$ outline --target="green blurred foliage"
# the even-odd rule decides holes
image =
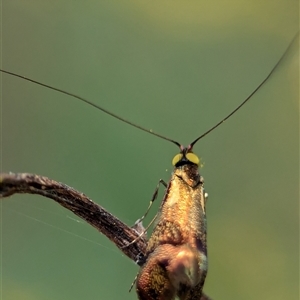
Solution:
[[[298,29],[298,1],[290,0],[268,1],[57,1],[16,1],[2,1],[2,64],[4,68],[83,96],[132,121],[186,144],[212,126],[239,104],[263,79],[275,64]],[[198,143],[195,149],[205,163],[202,171],[209,195],[208,208],[208,235],[209,269],[205,290],[214,299],[244,299],[298,299],[299,272],[299,173],[299,119],[298,115],[299,97],[298,40],[274,75],[246,106],[220,128]],[[2,171],[38,173],[63,182],[85,193],[129,225],[144,213],[158,180],[170,178],[172,156],[179,150],[172,145],[121,123],[74,99],[2,74],[2,146]],[[40,299],[137,299],[135,292],[129,294],[128,289],[139,268],[118,251],[105,237],[53,203],[39,196],[13,196],[2,203],[1,225],[2,229],[1,244],[2,300]],[[159,205],[158,200],[152,211],[153,216]]]

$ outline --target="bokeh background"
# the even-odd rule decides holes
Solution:
[[[265,77],[278,60],[298,30],[298,0],[205,1],[27,1],[2,1],[2,64],[3,68],[83,96],[127,119],[186,144],[212,126],[237,106]],[[197,144],[195,150],[205,163],[202,172],[209,195],[208,208],[208,237],[209,271],[204,290],[214,299],[273,299],[298,299],[299,271],[299,179],[298,175],[299,107],[298,39],[274,75],[246,106],[219,128]],[[2,74],[1,155],[2,171],[38,173],[65,183],[83,192],[128,224],[132,224],[144,213],[159,178],[168,180],[172,171],[171,160],[178,150],[173,145],[124,124],[74,99],[18,79]],[[127,292],[138,270],[137,266],[118,251],[113,244],[95,230],[49,200],[38,196],[22,195],[4,199],[1,204],[1,291],[3,300],[98,299],[137,299],[135,292]],[[147,221],[155,214],[159,204],[158,199]]]

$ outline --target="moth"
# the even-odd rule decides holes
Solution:
[[[130,224],[144,212],[145,203],[147,203],[158,178],[163,178],[167,181],[170,177],[169,174],[165,174],[165,168],[171,169],[170,159],[176,150],[163,142],[147,136],[143,141],[139,140],[139,136],[143,136],[143,133],[139,133],[124,125],[125,131],[111,129],[110,123],[110,118],[100,117],[98,122],[97,113],[92,112],[89,118],[92,124],[83,121],[81,126],[86,128],[95,127],[104,127],[108,126],[107,133],[98,132],[92,128],[82,135],[76,128],[73,135],[67,132],[67,126],[73,126],[72,122],[78,124],[83,117],[89,113],[89,108],[85,109],[84,105],[78,104],[72,105],[65,99],[60,100],[58,104],[67,102],[68,106],[67,111],[63,106],[57,116],[54,108],[50,110],[48,106],[46,111],[42,110],[48,104],[53,104],[55,108],[59,106],[55,103],[56,97],[51,95],[53,102],[46,100],[44,96],[47,92],[42,89],[36,88],[41,92],[40,96],[32,95],[32,101],[28,101],[21,97],[18,98],[21,103],[20,110],[23,111],[23,105],[30,107],[32,112],[27,119],[30,120],[35,118],[42,119],[51,116],[52,121],[54,122],[53,127],[56,132],[57,140],[53,137],[47,131],[52,125],[46,122],[35,125],[38,129],[43,129],[45,134],[37,134],[35,138],[37,142],[31,141],[26,142],[25,138],[35,135],[34,128],[26,133],[22,135],[24,139],[24,147],[12,147],[9,149],[22,149],[22,153],[15,156],[17,162],[18,157],[24,164],[14,165],[5,160],[6,165],[5,170],[10,171],[28,171],[51,176],[52,178],[59,179],[86,192],[91,193],[96,200],[100,203],[107,199],[109,204],[102,203],[106,208],[112,203],[116,203],[120,207],[116,209],[116,204],[109,209]],[[278,101],[266,97],[273,93],[279,94],[278,90],[274,88],[271,80],[269,85],[257,95],[256,100],[247,106],[220,130],[217,131],[208,138],[196,146],[194,150],[197,155],[203,156],[205,167],[199,171],[205,177],[205,185],[210,195],[209,203],[209,234],[208,238],[209,248],[209,273],[208,280],[205,285],[206,289],[211,290],[217,288],[213,279],[214,274],[218,274],[219,268],[213,264],[218,261],[220,248],[225,261],[228,268],[234,270],[239,267],[239,263],[231,262],[229,252],[243,254],[248,258],[246,249],[240,249],[241,245],[246,243],[241,237],[246,231],[250,236],[247,240],[256,249],[260,248],[259,257],[267,252],[262,243],[259,248],[251,239],[251,230],[244,229],[257,228],[250,220],[260,220],[259,209],[257,208],[258,214],[253,213],[254,207],[263,205],[263,203],[271,203],[271,201],[267,200],[262,190],[270,192],[270,183],[270,178],[260,170],[259,166],[263,168],[266,162],[265,155],[266,147],[260,144],[257,140],[253,138],[266,131],[271,135],[269,127],[265,127],[261,126],[261,120],[276,118],[278,123],[282,123],[277,118],[283,117],[276,112],[280,111],[284,114],[281,109],[273,107],[279,107]],[[206,103],[212,103],[212,101],[202,96],[184,110],[183,107],[176,104],[178,111],[182,111],[181,118],[176,118],[176,123],[172,117],[173,110],[167,113],[160,111],[160,106],[155,104],[159,117],[154,114],[146,123],[137,118],[138,123],[153,127],[154,131],[167,133],[167,135],[178,137],[180,141],[184,141],[189,142],[198,132],[200,133],[213,124],[221,117],[229,111],[250,91],[257,85],[255,81],[246,88],[243,86],[239,88],[240,94],[234,97],[230,95],[229,97],[222,92],[215,103],[215,107],[206,108]],[[99,263],[100,267],[97,271],[90,267],[90,272],[85,272],[85,279],[87,273],[91,274],[90,283],[94,288],[97,285],[92,280],[103,282],[101,291],[112,290],[106,282],[107,278],[114,278],[111,269],[115,269],[116,273],[124,273],[125,280],[118,280],[118,290],[127,291],[128,286],[131,282],[138,267],[129,264],[129,261],[112,252],[113,257],[109,257],[110,251],[101,248],[94,251],[99,257]],[[247,82],[248,78],[255,79],[259,82],[277,59],[283,50],[289,38],[286,38],[286,42],[276,44],[277,51],[267,49],[275,55],[272,57],[263,52],[261,56],[255,55],[258,61],[261,58],[265,61],[269,60],[269,65],[263,69],[262,63],[255,66],[255,70],[251,70],[247,67],[240,73],[244,74],[243,81]],[[109,158],[106,152],[101,154],[109,148],[121,148],[118,167],[120,177],[117,181],[114,175],[116,174],[107,168],[103,161]],[[59,142],[60,152],[66,152],[66,146],[63,141],[64,138],[66,144],[70,140],[74,148],[79,147],[78,151],[84,155],[73,159],[71,162],[57,155],[58,150],[52,149],[52,146]],[[16,228],[15,236],[21,232],[25,238],[27,234],[22,230],[28,227],[31,242],[27,248],[32,247],[30,252],[35,253],[46,253],[46,250],[40,251],[38,244],[34,247],[34,242],[39,235],[40,240],[44,234],[34,234],[30,226],[18,225]],[[138,108],[134,112],[134,106],[127,109],[133,111],[136,115],[130,115],[121,108],[118,112],[125,117],[133,120],[141,114],[142,118],[144,113],[143,108],[145,104]],[[244,191],[244,187],[252,184],[251,189],[256,191],[257,198],[251,195],[252,199],[257,199],[256,205],[253,202],[253,210],[250,210],[246,196],[251,194]],[[50,240],[57,241],[56,249],[60,242],[62,249],[68,249],[67,243],[70,238],[63,238],[58,243],[58,238],[54,232],[52,237],[46,228],[45,235]],[[89,163],[96,166],[94,168],[105,172],[105,175],[97,176],[92,168],[90,181],[92,187],[86,185],[83,181],[90,169]],[[128,163],[129,151],[135,158],[135,153],[143,153],[142,157],[146,157],[145,162],[138,156],[136,165],[144,166],[140,168],[131,167]],[[77,181],[68,174],[66,170],[71,168],[78,163],[84,161],[86,156],[86,166],[78,165]],[[284,80],[281,76],[287,78],[287,72],[284,68],[277,71],[276,76],[272,77],[275,84]],[[237,216],[243,217],[243,211],[245,215],[246,211],[256,217],[249,219],[245,218],[245,222],[241,225],[236,225]],[[54,82],[55,86],[60,86],[71,91],[73,90],[72,83],[79,86],[75,79],[70,79],[70,86],[65,86],[58,77],[58,82]],[[257,151],[253,150],[253,156],[248,152],[244,152],[242,144],[252,143],[257,146]],[[109,101],[111,97],[103,97],[101,93],[96,93],[88,97],[92,99],[97,99],[98,103]],[[130,182],[126,182],[127,189],[120,185],[124,184],[126,175],[123,173],[126,168],[126,174],[134,175],[138,174],[139,180],[134,179]],[[48,281],[42,285],[52,287],[53,293],[56,289],[57,283],[53,276],[49,276]],[[183,114],[191,110],[195,110],[199,111],[199,118],[193,118],[193,121]],[[95,147],[93,140],[101,140],[103,137],[103,143],[96,151],[96,155],[90,153]],[[46,149],[41,148],[39,144],[40,139],[45,142],[52,141],[49,145],[50,153],[46,152]],[[218,89],[218,84],[222,84],[222,79],[218,77],[218,73],[214,71],[216,75],[213,88],[207,90]],[[51,265],[56,263],[60,258],[53,259],[51,263],[51,255],[56,252],[47,243],[50,253],[48,257]],[[10,124],[17,125],[16,120],[20,120],[20,127],[23,127],[24,121],[16,116],[12,115]],[[60,170],[63,172],[55,176],[53,170],[48,170],[46,166],[48,161],[53,165],[53,169]],[[123,192],[123,197],[115,194],[117,187],[108,185],[109,182],[119,183],[118,190]],[[161,118],[161,116],[165,117],[168,122],[165,127],[155,120]],[[232,85],[228,85],[228,89],[233,90],[237,87],[235,78],[231,78]],[[85,141],[83,146],[82,142],[83,137],[92,135],[91,144]],[[199,92],[207,84],[205,80],[204,81],[198,80],[199,88]],[[40,77],[36,75],[29,75],[34,78],[53,83],[50,79]],[[109,133],[113,136],[115,143],[108,142],[105,138]],[[227,277],[233,278],[237,277],[242,280],[241,272],[236,271],[235,274]],[[184,130],[187,120],[193,124],[192,129]],[[60,262],[56,269],[59,270],[61,266],[68,266],[70,262]],[[13,135],[15,141],[23,141],[18,134]],[[133,148],[130,148],[122,143],[125,138]],[[203,120],[203,112],[209,114],[209,120]],[[108,268],[105,262],[114,262],[114,267]],[[25,265],[20,262],[19,266],[21,271],[27,269]],[[128,297],[125,291],[124,297],[136,298],[135,293],[131,293]],[[79,275],[73,280],[79,280],[81,274],[78,270],[70,273],[76,273]],[[224,74],[220,65],[220,73],[221,77],[226,77],[227,69]],[[287,101],[286,107],[290,98],[286,96],[282,96],[282,101]],[[248,279],[251,277],[254,282],[259,284],[256,276],[249,276]],[[62,125],[56,123],[58,119],[65,119]],[[273,153],[277,152],[279,156],[284,157],[283,153],[276,151],[276,146]],[[75,256],[77,261],[71,265],[75,268],[77,262],[82,261]],[[262,235],[264,231],[261,225],[257,225]],[[32,227],[40,227],[39,223],[33,222]],[[227,234],[229,226],[232,226],[231,235]],[[72,248],[76,251],[80,246],[74,247],[72,243],[69,243]],[[228,216],[232,222],[225,222],[225,216]],[[26,204],[26,200],[17,199],[16,201]],[[284,140],[279,133],[278,137],[282,144]],[[25,66],[20,74],[27,74]],[[20,81],[14,82],[15,91]],[[252,161],[253,169],[246,164]],[[67,148],[69,153],[77,153],[69,148]],[[229,271],[224,271],[226,275],[219,275],[226,278]],[[234,135],[233,128],[240,128]],[[133,131],[133,139],[127,134]],[[26,165],[26,162],[32,164],[32,169]],[[263,189],[259,186],[259,182],[264,183]],[[21,222],[21,218],[16,215],[15,219]],[[14,105],[10,99],[17,99],[15,95],[14,97],[7,98]],[[59,139],[59,132],[63,132],[63,136]],[[157,209],[153,207],[152,211],[155,215]],[[130,214],[126,214],[126,209],[133,212]],[[80,91],[80,94],[86,95],[86,91]],[[40,166],[39,170],[34,166],[36,163]],[[22,89],[18,96],[25,94]],[[43,203],[46,201],[37,199],[36,201]],[[271,212],[275,207],[268,206]],[[243,183],[237,182],[239,176]],[[15,133],[16,129],[11,128],[11,132]],[[199,53],[199,56],[205,56],[205,53]],[[49,157],[40,156],[43,151],[43,153]],[[277,163],[283,163],[279,157]],[[43,219],[37,213],[36,218]],[[157,203],[159,204],[162,198],[158,198]],[[35,209],[30,215],[35,216]],[[39,265],[35,263],[32,263],[32,267]],[[275,130],[278,131],[278,127],[271,127]],[[291,189],[286,188],[285,194]],[[235,98],[235,103],[229,102]],[[8,133],[8,127],[3,131]],[[77,281],[73,281],[77,287],[78,287]],[[133,142],[139,141],[138,146]],[[30,255],[26,260],[30,262]],[[41,245],[47,242],[40,241]],[[234,246],[234,251],[232,251],[232,243]],[[103,274],[99,269],[105,270]],[[51,73],[57,73],[53,69]],[[70,296],[72,289],[69,289]],[[43,52],[39,54],[43,57]],[[69,69],[69,64],[65,67]],[[101,78],[96,78],[100,82]],[[126,98],[131,99],[131,95]],[[227,147],[229,143],[232,147]],[[109,161],[113,161],[112,156]],[[150,166],[145,164],[150,162]],[[261,213],[266,210],[261,209]],[[223,210],[222,215],[219,210]],[[14,244],[10,244],[12,249]],[[90,248],[88,244],[85,248]],[[81,253],[86,252],[81,249]],[[234,65],[233,69],[238,68]],[[35,87],[30,88],[34,91]],[[117,127],[120,123],[116,122]],[[43,227],[39,228],[42,232]],[[236,243],[238,240],[243,242]],[[148,139],[149,143],[144,141]],[[258,153],[260,149],[262,154]],[[35,112],[32,107],[36,108]],[[258,177],[263,174],[262,178]],[[117,297],[108,297],[111,298],[119,298]],[[209,77],[213,77],[211,73]],[[152,86],[150,82],[150,90]],[[68,156],[67,152],[64,156]],[[286,211],[282,208],[282,212]],[[232,240],[234,236],[236,240]],[[214,238],[218,238],[216,242]],[[13,272],[17,275],[17,271]],[[131,275],[127,273],[131,271]],[[241,167],[238,170],[237,166]],[[288,185],[284,184],[285,188]],[[55,221],[51,224],[56,224]],[[121,264],[122,260],[125,263]],[[87,261],[86,265],[90,264]],[[53,282],[50,281],[53,277]],[[265,138],[259,137],[263,140]],[[36,101],[34,104],[33,99]],[[147,99],[149,105],[149,99]],[[55,161],[54,157],[57,157]],[[75,171],[71,170],[75,174]],[[275,172],[269,172],[275,174]]]
[[[280,63],[282,57],[268,75],[252,93],[234,110],[217,124],[200,136],[186,148],[177,142],[161,135],[145,129],[133,123],[129,122],[82,98],[79,99],[133,126],[176,144],[181,152],[173,158],[173,164],[175,168],[170,181],[166,186],[166,192],[161,204],[153,231],[147,243],[146,254],[140,261],[141,269],[137,277],[137,292],[140,300],[172,300],[178,296],[179,300],[205,299],[202,290],[208,269],[207,258],[206,225],[206,198],[204,190],[204,181],[198,171],[200,160],[193,152],[193,147],[195,143],[220,125],[242,107],[259,89],[269,78]],[[4,73],[19,76],[6,71],[0,70]]]

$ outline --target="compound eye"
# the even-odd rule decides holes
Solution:
[[[197,165],[199,165],[200,161],[200,160],[197,155],[196,155],[193,153],[187,153],[186,156],[187,160]]]
[[[175,166],[183,157],[184,156],[180,153],[176,155],[175,155],[172,161],[172,165]]]

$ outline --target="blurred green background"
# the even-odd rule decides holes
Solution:
[[[2,1],[2,64],[3,68],[83,96],[138,124],[187,144],[230,112],[263,80],[285,50],[298,29],[298,0],[263,1],[48,1]],[[194,150],[204,161],[203,175],[209,195],[208,208],[208,236],[209,270],[204,290],[214,299],[273,299],[298,299],[299,272],[299,180],[298,175],[299,109],[298,40],[270,80],[246,106],[214,132],[198,143]],[[168,180],[172,171],[171,160],[178,150],[173,145],[121,123],[89,106],[71,98],[12,77],[2,74],[2,171],[38,173],[65,183],[83,192],[128,224],[132,224],[144,213],[159,179]],[[2,229],[1,250],[2,300],[91,299],[137,299],[135,292],[127,292],[139,268],[95,230],[49,200],[41,197],[22,195],[3,200],[1,222]],[[158,208],[160,200],[154,206],[148,222]]]

